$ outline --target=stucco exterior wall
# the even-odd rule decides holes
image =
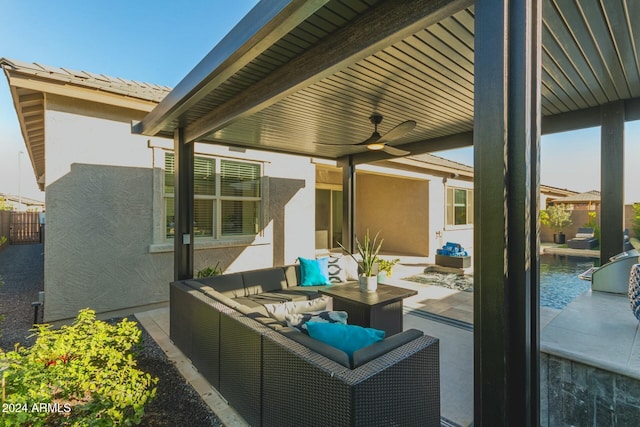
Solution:
[[[473,225],[453,226],[446,226],[446,203],[445,192],[448,185],[458,188],[473,189],[473,182],[428,174],[421,170],[395,168],[374,164],[359,165],[356,178],[356,236],[364,236],[368,227],[372,235],[379,231],[384,239],[383,252],[426,257],[426,262],[435,263],[435,251],[448,241],[460,242],[468,252],[473,255]],[[333,169],[329,167],[319,167],[316,174],[316,180],[322,184],[331,184],[341,187],[342,182],[339,169]]]
[[[172,141],[132,135],[130,131],[131,121],[143,117],[142,113],[51,96],[47,98],[46,125],[46,179],[47,237],[45,244],[45,322],[73,318],[79,309],[90,307],[100,313],[139,308],[168,301],[168,285],[173,277],[173,243],[164,239],[158,229],[162,221],[163,164],[157,163],[159,147],[172,148]],[[314,252],[314,201],[315,169],[307,158],[252,151],[234,152],[225,147],[201,146],[195,147],[210,154],[264,161],[263,227],[258,237],[235,241],[195,242],[194,267],[195,271],[218,262],[227,271],[238,271],[294,262],[297,256],[312,256]]]
[[[412,179],[371,173],[359,172],[356,178],[356,234],[361,240],[368,228],[372,237],[380,230],[380,236],[384,238],[383,251],[408,255],[427,256],[429,252],[429,183],[426,179]]]
[[[460,243],[469,254],[473,255],[473,225],[455,226],[446,225],[446,189],[448,186],[471,189],[473,188],[473,183],[465,181],[447,178],[446,181],[439,177],[430,181],[430,186],[429,190],[430,198],[430,205],[433,207],[430,211],[430,236],[433,243],[430,255],[430,260],[435,263],[435,256],[436,250],[440,248],[447,242],[453,242]]]

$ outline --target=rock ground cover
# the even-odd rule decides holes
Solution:
[[[408,277],[401,279],[423,284],[438,286],[460,291],[471,292],[473,291],[473,277],[469,275],[448,273],[434,272],[430,271],[423,274]]]

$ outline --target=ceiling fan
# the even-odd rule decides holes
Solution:
[[[377,113],[373,113],[369,118],[372,124],[374,124],[374,131],[370,137],[363,141],[355,144],[333,143],[324,143],[318,142],[318,144],[325,145],[358,146],[364,145],[370,150],[381,150],[389,154],[396,156],[405,156],[411,153],[410,152],[387,145],[387,143],[399,138],[414,129],[417,123],[413,120],[406,121],[398,125],[384,135],[380,135],[377,129],[378,125],[382,122],[383,116]]]

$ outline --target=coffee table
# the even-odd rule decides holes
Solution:
[[[402,312],[403,304],[403,299],[417,294],[417,291],[379,283],[376,292],[364,292],[360,291],[358,283],[349,283],[342,285],[337,285],[320,290],[318,293],[333,297],[333,309],[337,311],[346,311],[348,315],[348,323],[366,327],[384,330],[387,336],[393,335],[402,332],[403,328]]]

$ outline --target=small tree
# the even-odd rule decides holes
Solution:
[[[542,213],[541,211],[541,223],[549,226],[558,234],[563,234],[562,230],[566,227],[572,224],[571,213],[569,210],[567,210],[564,204],[559,205],[553,205],[547,208],[546,212]]]

